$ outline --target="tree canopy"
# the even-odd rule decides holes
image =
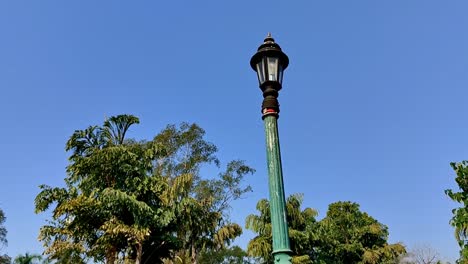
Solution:
[[[301,205],[303,200],[302,195],[297,194],[288,197],[286,202],[289,233],[291,248],[293,252],[292,263],[311,263],[312,259],[313,239],[311,232],[307,232],[308,227],[316,222],[315,217],[317,214],[314,209],[308,208],[301,210]],[[253,231],[258,234],[248,243],[247,252],[251,256],[261,258],[262,263],[273,263],[272,250],[272,230],[270,212],[270,205],[268,200],[262,199],[257,204],[257,209],[260,215],[251,214],[246,219],[246,228]]]
[[[250,190],[250,186],[242,187],[243,176],[254,171],[241,161],[232,161],[228,163],[225,171],[219,173],[218,177],[202,178],[199,169],[206,164],[213,164],[218,168],[220,163],[216,155],[217,147],[203,139],[205,131],[195,124],[169,125],[150,141],[140,141],[125,138],[130,128],[140,122],[136,116],[120,115],[107,119],[102,126],[91,126],[83,130],[76,130],[66,144],[66,150],[71,153],[64,187],[40,186],[41,190],[35,199],[37,213],[52,209],[52,218],[49,223],[41,228],[39,238],[44,244],[48,257],[61,263],[84,263],[89,259],[98,262],[114,263],[119,259],[136,263],[171,263],[171,258],[195,264],[202,249],[222,249],[243,232],[240,226],[229,221],[228,214],[230,201],[237,199]]]
[[[455,180],[458,186],[458,190],[452,190],[448,189],[445,192],[452,200],[460,204],[460,207],[452,210],[453,216],[450,222],[455,229],[455,237],[460,247],[460,257],[458,261],[460,263],[468,263],[468,161],[461,161],[463,162],[456,163],[454,162],[450,164],[456,174]]]
[[[329,205],[325,218],[318,222],[318,226],[315,230],[318,239],[317,256],[319,263],[333,263],[340,264],[365,263],[369,264],[386,263],[394,263],[402,254],[406,253],[405,247],[401,243],[393,244],[388,244],[388,228],[364,212],[361,212],[357,203],[347,202],[337,202]]]
[[[4,212],[0,207],[0,249],[4,246],[6,246],[8,242],[7,237],[6,239],[7,234],[7,230],[4,224],[6,220],[6,217]],[[11,260],[11,259],[8,255],[4,254],[2,255],[0,255],[0,264],[9,264]]]
[[[388,228],[367,214],[359,210],[359,205],[351,202],[339,202],[330,204],[326,216],[320,221],[316,220],[317,212],[309,207],[301,211],[302,195],[295,194],[287,198],[287,213],[290,242],[293,253],[292,263],[328,263],[343,264],[364,263],[368,264],[387,263],[397,263],[398,258],[406,252],[405,247],[401,244],[388,244]],[[272,240],[269,204],[267,200],[260,200],[257,205],[257,210],[261,213],[257,215],[248,215],[245,226],[258,234],[249,242],[247,251],[249,255],[262,258],[263,263],[272,263]]]
[[[202,251],[200,257],[199,262],[205,264],[254,264],[259,262],[254,258],[249,257],[245,251],[238,246],[233,246],[231,247],[220,250],[215,251],[211,250],[206,250]]]

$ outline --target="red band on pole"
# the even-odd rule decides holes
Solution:
[[[265,114],[273,113],[277,113],[275,109],[273,109],[265,108],[263,112]]]

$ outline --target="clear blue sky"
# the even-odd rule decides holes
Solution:
[[[281,116],[279,121],[286,194],[305,193],[305,206],[317,208],[322,218],[329,203],[341,200],[357,201],[362,209],[389,227],[391,242],[401,241],[410,247],[419,244],[429,244],[448,259],[456,259],[458,250],[449,222],[454,205],[444,194],[444,189],[455,187],[454,176],[448,162],[468,159],[468,125],[466,121],[468,90],[468,2],[460,0],[446,1],[413,0],[367,1],[58,1],[0,1],[0,111],[3,117],[0,133],[0,206],[6,213],[9,245],[4,251],[13,256],[28,251],[41,253],[42,247],[37,240],[38,230],[48,215],[35,215],[33,203],[39,184],[61,185],[68,159],[63,145],[74,130],[101,123],[106,116],[127,113],[140,116],[142,124],[133,128],[129,136],[141,139],[151,138],[168,123],[197,122],[207,131],[207,138],[219,146],[221,160],[244,159],[258,172],[247,180],[255,191],[233,205],[232,218],[243,225],[245,216],[255,211],[255,201],[268,196],[263,126],[260,116],[261,95],[255,75],[249,65],[250,58],[269,30],[290,58],[290,66],[285,73],[284,88],[280,93]],[[244,246],[253,234],[246,232],[237,242]]]

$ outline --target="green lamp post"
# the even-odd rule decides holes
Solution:
[[[257,53],[253,55],[250,62],[251,66],[257,73],[260,89],[262,90],[264,99],[262,105],[262,118],[264,121],[266,138],[267,158],[269,179],[270,209],[272,226],[273,244],[273,255],[275,263],[291,263],[291,252],[289,241],[286,208],[280,150],[277,122],[279,115],[279,103],[277,99],[279,91],[282,87],[283,71],[287,68],[289,61],[287,55],[283,53],[279,45],[275,43],[269,32],[263,43],[259,47]]]

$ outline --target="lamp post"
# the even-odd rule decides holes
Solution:
[[[269,181],[270,207],[273,241],[273,251],[274,263],[278,263],[282,264],[291,263],[291,252],[289,241],[286,208],[280,150],[277,122],[279,115],[279,103],[277,99],[279,91],[282,87],[283,71],[287,68],[289,61],[287,55],[283,53],[279,45],[275,43],[270,32],[251,59],[250,64],[253,69],[257,73],[260,89],[262,90],[264,99],[262,105],[262,118],[264,122],[265,128]]]

